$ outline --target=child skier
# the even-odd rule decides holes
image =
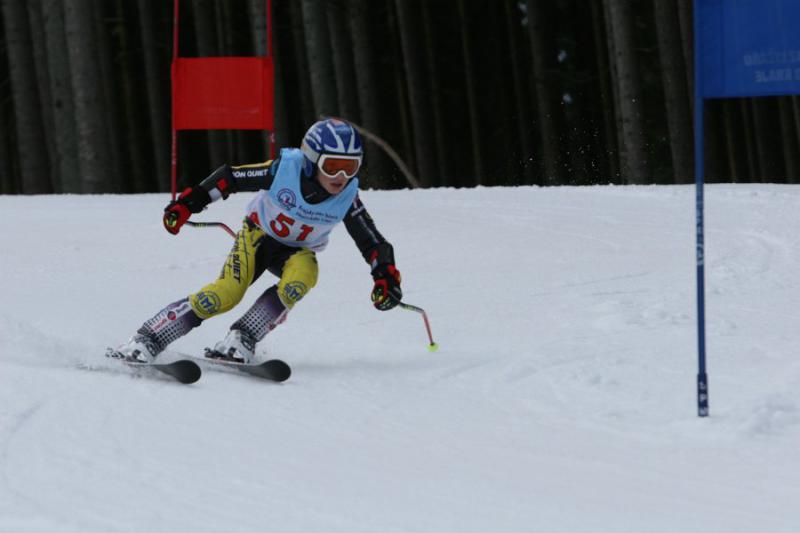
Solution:
[[[395,265],[393,248],[379,232],[358,196],[358,172],[362,163],[363,149],[359,133],[350,125],[340,120],[328,119],[317,122],[306,132],[300,148],[282,149],[278,158],[264,163],[234,167],[224,164],[196,187],[188,188],[166,207],[163,220],[167,231],[176,235],[193,213],[199,213],[209,204],[234,192],[259,192],[248,204],[245,219],[218,279],[186,297],[168,305],[143,324],[132,338],[108,355],[133,361],[150,362],[171,343],[211,317],[229,311],[240,302],[248,288],[267,270],[278,278],[231,327],[226,337],[215,345],[207,356],[247,363],[252,362],[256,346],[317,283],[318,268],[315,254],[326,247],[331,230],[342,221],[371,269],[374,284],[371,295],[373,306],[382,311],[392,309],[402,298],[400,274]]]

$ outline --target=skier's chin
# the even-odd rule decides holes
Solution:
[[[341,192],[345,187],[347,183],[347,180],[329,180],[326,184],[325,189],[330,193],[335,195]]]

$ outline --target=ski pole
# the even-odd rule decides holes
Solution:
[[[232,231],[230,227],[225,224],[221,222],[200,222],[186,221],[186,224],[193,227],[219,227],[225,231],[235,239],[236,237],[236,233]],[[168,226],[173,227],[177,221],[178,217],[177,213],[170,213],[169,217],[165,220]]]
[[[406,303],[402,302],[398,302],[398,306],[402,308],[407,310],[416,312],[422,315],[430,343],[428,347],[429,351],[433,352],[438,349],[438,344],[435,343],[433,339],[429,322],[426,312],[422,308]]]
[[[232,231],[230,227],[225,224],[221,222],[199,222],[187,221],[186,224],[195,227],[219,227],[225,231],[234,238],[236,238],[236,233]]]

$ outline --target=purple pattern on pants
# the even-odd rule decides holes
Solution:
[[[288,311],[280,299],[276,285],[273,285],[262,294],[245,314],[231,326],[231,329],[243,331],[255,338],[256,342],[262,340],[267,334],[284,320]]]
[[[160,311],[153,317],[145,322],[137,332],[147,337],[159,348],[158,352],[162,351],[171,343],[186,334],[201,323],[202,319],[195,314],[189,303],[188,297],[170,304]]]

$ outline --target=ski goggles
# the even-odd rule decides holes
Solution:
[[[320,171],[327,179],[334,179],[340,172],[344,172],[347,179],[353,178],[357,173],[361,165],[362,160],[362,156],[351,156],[335,154],[322,154],[319,158],[317,164]]]

